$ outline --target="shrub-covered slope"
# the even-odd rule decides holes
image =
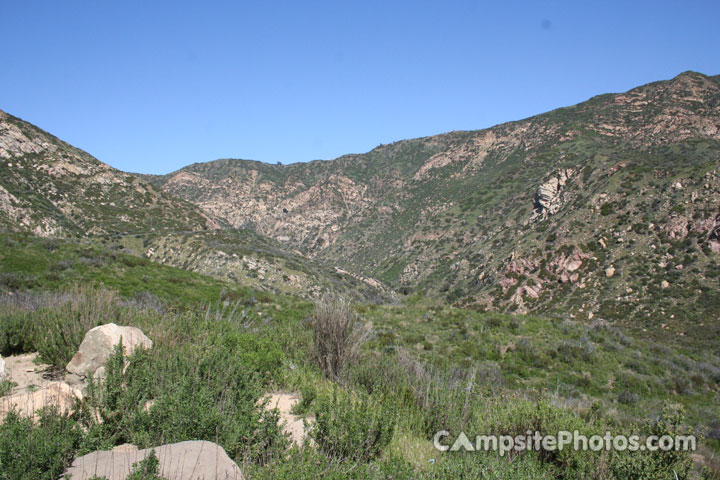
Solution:
[[[190,204],[161,192],[151,184],[134,175],[118,171],[33,125],[0,110],[0,227],[12,230],[30,231],[40,235],[89,235],[122,232],[192,231],[217,228],[218,224]]]
[[[151,179],[164,190],[190,201],[235,226],[251,226],[260,233],[353,272],[378,279],[406,292],[423,289],[478,308],[561,313],[577,318],[616,320],[652,336],[701,342],[718,334],[720,235],[720,79],[688,71],[671,80],[642,86],[621,94],[600,95],[575,106],[480,131],[457,132],[383,145],[368,153],[303,164],[273,165],[241,160],[224,160],[192,165],[166,176]]]

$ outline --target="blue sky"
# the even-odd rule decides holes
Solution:
[[[381,143],[462,129],[478,129],[576,103],[601,93],[623,91],[644,83],[673,77],[686,69],[720,75],[720,1],[555,2],[439,1],[392,1],[214,2],[6,0],[0,6],[4,37],[0,51],[0,108],[35,124],[119,169],[149,173],[166,173],[191,163],[229,157],[288,163],[368,151]]]

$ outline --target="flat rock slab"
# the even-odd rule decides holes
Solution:
[[[82,399],[82,392],[63,382],[48,382],[36,390],[28,391],[21,391],[5,397],[0,397],[0,420],[4,419],[10,411],[14,411],[22,416],[38,419],[37,411],[46,407],[56,407],[60,413],[66,413],[70,411],[74,408],[76,401]]]
[[[215,443],[204,441],[186,441],[178,443],[165,445],[151,449],[138,450],[130,446],[125,445],[110,451],[97,451],[75,459],[62,478],[76,480],[88,480],[94,476],[105,477],[109,480],[124,480],[131,472],[133,464],[142,461],[154,450],[158,458],[160,467],[160,476],[168,480],[245,480],[240,469],[221,447]]]

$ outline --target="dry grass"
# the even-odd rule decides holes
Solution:
[[[345,299],[338,297],[324,297],[317,302],[310,322],[313,332],[313,353],[319,366],[328,378],[337,380],[344,369],[357,363],[362,347],[369,338],[372,330],[371,325],[361,321],[351,309],[350,303]]]

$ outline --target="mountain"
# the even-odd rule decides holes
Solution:
[[[192,165],[162,177],[147,177],[165,192],[198,205],[209,216],[217,217],[235,227],[249,227],[303,253],[363,276],[376,278],[405,293],[419,290],[479,309],[544,312],[577,318],[612,320],[663,339],[706,343],[719,333],[720,230],[720,78],[687,71],[671,80],[652,83],[620,94],[601,95],[574,106],[479,131],[462,131],[382,145],[368,153],[302,164],[271,165],[253,161],[227,159]]]
[[[117,170],[31,124],[0,110],[0,228],[16,231],[31,231],[41,236],[60,235],[88,235],[172,231],[196,231],[219,228],[218,223],[187,202],[163,193],[153,185],[134,175]]]
[[[391,299],[393,294],[377,282],[330,267],[279,246],[276,242],[250,231],[218,230],[227,225],[188,202],[162,191],[141,176],[116,170],[33,125],[0,111],[0,230],[15,232],[31,232],[39,236],[80,237],[162,263],[210,275],[222,280],[263,290],[279,291],[306,297],[316,296],[325,291],[334,291],[365,300]]]

